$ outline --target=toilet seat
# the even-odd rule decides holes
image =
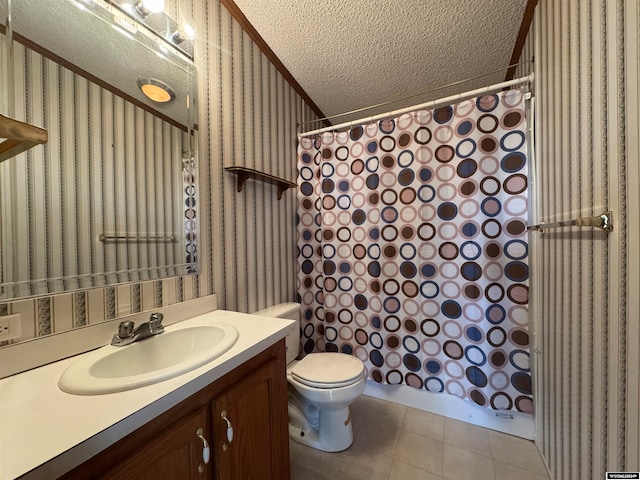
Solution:
[[[364,378],[364,365],[359,359],[350,355],[339,353],[313,353],[306,356],[294,365],[291,371],[292,378],[304,385],[322,389],[329,389],[343,387],[351,385]]]

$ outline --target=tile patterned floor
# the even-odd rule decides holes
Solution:
[[[363,395],[351,407],[355,438],[353,444],[347,451],[336,453],[326,453],[290,441],[292,480],[505,480],[549,480],[542,459],[532,442],[519,438]]]

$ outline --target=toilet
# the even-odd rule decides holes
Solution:
[[[296,360],[299,353],[300,333],[300,303],[283,303],[253,313],[257,315],[295,320],[297,324],[292,333],[286,337],[287,353],[287,364],[289,428],[290,438],[299,443],[327,452],[337,452],[349,448],[353,441],[353,431],[349,406],[365,389],[366,372],[362,361],[353,356],[341,353],[310,353],[300,360]]]

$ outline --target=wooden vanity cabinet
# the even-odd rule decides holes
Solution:
[[[243,364],[68,473],[61,480],[99,479],[140,480],[202,480],[206,479],[225,480],[286,480],[290,478],[289,456],[285,344],[284,339]],[[203,465],[203,443],[196,433],[201,428],[210,448],[210,463]],[[222,413],[234,430],[231,443],[227,438],[228,426]]]
[[[267,362],[251,375],[242,379],[214,399],[212,403],[215,456],[217,478],[239,480],[263,480],[288,478],[288,472],[277,462],[272,459],[288,455],[288,432],[280,427],[281,419],[277,423],[272,420],[272,412],[276,412],[280,407],[273,402],[280,395],[274,395],[279,386],[273,381],[277,376],[277,365],[273,362]],[[229,424],[233,432],[232,442],[228,442]],[[287,445],[286,453],[282,448],[283,444]]]
[[[207,465],[202,460],[203,442],[196,434],[201,428],[204,438],[210,438],[210,429],[207,424],[208,416],[206,408],[202,408],[178,420],[171,426],[142,444],[115,465],[107,466],[106,470],[100,474],[93,473],[91,478],[97,479],[142,480],[159,480],[163,479],[172,480],[192,480],[213,478],[211,474],[211,462]]]

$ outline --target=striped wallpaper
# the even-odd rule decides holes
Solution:
[[[538,444],[554,479],[604,478],[604,471],[640,470],[639,373],[640,226],[639,119],[640,0],[561,1],[540,0],[521,60],[535,58],[536,169],[533,179],[535,221],[553,221],[600,214],[610,208],[614,213],[614,232],[609,234],[588,229],[563,229],[531,234],[532,268],[532,320],[536,332],[534,369]]]
[[[81,290],[75,293],[40,297],[0,304],[0,315],[22,312],[24,339],[73,328],[84,323],[69,313],[77,310],[99,321],[124,314],[140,302],[142,311],[154,308],[158,301],[163,305],[217,293],[219,308],[250,312],[281,302],[295,300],[295,192],[289,189],[278,202],[276,187],[251,180],[247,181],[241,193],[236,192],[235,176],[223,170],[225,166],[238,165],[250,167],[295,182],[296,124],[306,119],[315,118],[312,111],[224,7],[217,2],[202,0],[167,1],[167,12],[177,18],[195,18],[198,33],[195,58],[198,71],[198,140],[197,171],[198,251],[201,274],[172,277],[158,282],[131,280],[114,287]],[[170,218],[176,222],[182,211]]]
[[[251,180],[246,182],[241,192],[236,192],[236,176],[224,171],[224,167],[237,165],[251,168],[295,182],[296,178],[296,124],[313,116],[312,111],[224,7],[217,2],[189,1],[185,9],[194,15],[199,33],[196,41],[200,110],[200,204],[203,217],[200,240],[201,282],[203,292],[217,292],[220,308],[245,312],[252,312],[280,302],[293,301],[296,296],[295,269],[295,191],[290,189],[278,200],[275,186]]]

